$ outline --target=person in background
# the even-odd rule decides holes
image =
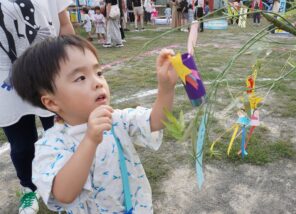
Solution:
[[[272,8],[272,12],[277,14],[278,13],[280,12],[280,4],[279,0],[274,0]],[[270,32],[273,34],[275,33],[275,26],[273,25],[269,27]],[[277,16],[278,15],[274,15],[275,19]]]
[[[206,15],[210,12],[209,3],[208,1],[205,2],[204,15]]]
[[[256,12],[254,13],[253,14],[253,23],[256,25],[260,25],[260,17],[261,19],[260,14],[260,12]],[[260,5],[260,0],[255,0],[254,3],[254,11],[256,11],[260,10],[259,3]]]
[[[190,4],[188,8],[188,21],[189,27],[188,25],[188,30],[190,30],[190,26],[191,24],[194,20],[194,12],[192,4]]]
[[[101,12],[101,11],[100,7],[95,7],[94,23],[95,24],[96,32],[96,33],[98,37],[98,42],[99,44],[103,44],[107,41],[105,41],[106,37],[106,29],[105,31],[106,21],[104,16]]]
[[[118,0],[119,7],[120,11],[120,22],[119,27],[121,36],[122,42],[126,42],[125,37],[124,29],[123,25],[124,21],[124,14],[127,10],[125,0]]]
[[[170,2],[172,10],[172,18],[171,27],[174,28],[178,27],[177,11],[177,5],[176,0],[171,0]]]
[[[134,19],[135,25],[135,30],[138,31],[139,31],[138,24],[138,18],[140,19],[141,29],[142,30],[144,30],[144,22],[143,18],[144,12],[142,2],[142,0],[132,0],[132,4],[135,20]]]
[[[156,10],[154,2],[152,0],[152,5],[151,20],[152,25],[154,28],[156,24],[156,20],[158,16],[158,11]]]
[[[184,28],[184,25],[186,25],[188,21],[188,4],[187,0],[181,0],[180,5],[182,17],[181,20],[181,26],[183,26],[181,29],[181,31],[188,32],[188,29],[186,28]]]
[[[204,0],[199,0],[195,2],[195,16],[197,20],[198,18],[200,23],[199,30],[201,32],[205,31],[204,30],[204,25],[202,17],[204,16]]]
[[[82,10],[84,14],[83,17],[84,17],[84,21],[83,21],[82,25],[84,28],[87,34],[87,39],[90,41],[94,40],[92,38],[91,32],[92,34],[92,24],[91,17],[89,15],[89,9],[86,7],[85,6]]]
[[[55,37],[59,35],[74,34],[74,30],[70,20],[66,9],[73,2],[70,0],[50,0],[36,1],[26,0],[18,1],[0,0],[0,82],[0,124],[10,144],[10,156],[20,182],[21,188],[20,193],[21,193],[19,209],[19,214],[37,214],[39,209],[38,202],[38,196],[35,185],[32,181],[32,163],[35,153],[34,143],[38,140],[38,136],[35,119],[35,115],[39,116],[44,130],[52,127],[54,122],[53,113],[40,108],[34,107],[29,103],[23,100],[16,92],[14,87],[11,82],[11,71],[12,65],[23,52],[32,45],[40,42],[48,37]]]
[[[172,11],[169,3],[168,5],[167,3],[166,8],[164,12],[168,26],[170,23],[171,18],[172,14]]]
[[[114,46],[119,48],[124,46],[122,43],[122,41],[120,29],[120,16],[115,18],[112,18],[109,16],[111,8],[111,5],[115,5],[118,3],[117,0],[106,0],[106,20],[107,24],[106,28],[107,32],[106,37],[106,43],[102,45],[104,46],[102,47],[108,48],[112,47],[114,44]]]
[[[152,7],[151,0],[145,0],[144,3],[144,21],[146,24],[150,22],[151,22],[151,17]]]

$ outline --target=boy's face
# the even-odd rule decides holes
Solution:
[[[100,14],[100,10],[96,10],[96,13],[99,14]]]
[[[110,101],[110,94],[108,85],[101,72],[99,66],[97,59],[91,51],[85,48],[85,53],[75,47],[67,47],[68,60],[60,62],[60,71],[55,80],[55,87],[56,85],[55,93],[50,95],[52,102],[48,103],[52,106],[45,106],[50,110],[54,111],[64,119],[69,125],[78,125],[87,122],[90,114],[94,109],[102,105],[108,105]]]

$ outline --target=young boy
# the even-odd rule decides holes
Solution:
[[[35,45],[24,53],[13,66],[12,82],[16,90],[22,98],[36,106],[42,107],[54,112],[62,119],[46,132],[44,137],[35,143],[36,153],[33,163],[33,181],[37,185],[39,193],[48,207],[53,210],[58,211],[64,210],[68,213],[105,213],[109,214],[128,212],[126,201],[130,198],[133,212],[139,214],[153,213],[151,189],[142,165],[133,144],[134,143],[157,150],[161,144],[164,115],[163,109],[171,110],[174,96],[174,88],[178,78],[176,73],[172,68],[169,57],[174,54],[172,50],[163,49],[157,59],[156,66],[158,82],[158,94],[152,109],[138,107],[134,109],[114,110],[109,106],[110,96],[108,85],[101,72],[95,48],[87,41],[76,36],[65,36],[57,38],[51,38]],[[124,175],[119,159],[122,148],[127,171],[130,194],[126,194],[126,182],[121,179]],[[125,194],[132,197],[124,197]]]

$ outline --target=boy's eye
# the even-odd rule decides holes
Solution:
[[[100,77],[103,76],[103,72],[101,71],[97,71],[97,75]]]
[[[76,82],[77,82],[85,80],[85,76],[80,76],[73,81]]]

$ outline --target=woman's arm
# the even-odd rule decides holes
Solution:
[[[66,35],[75,34],[75,32],[71,22],[69,18],[68,14],[66,10],[63,10],[63,11],[59,13],[60,28],[60,32],[59,35]]]
[[[108,21],[110,13],[111,9],[111,3],[107,3],[106,10],[106,18]]]

